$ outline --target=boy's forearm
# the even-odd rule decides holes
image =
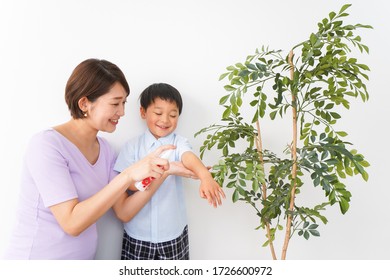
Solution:
[[[212,176],[206,167],[198,157],[192,152],[185,152],[182,156],[181,160],[183,164],[186,168],[190,170],[201,180],[210,176]]]
[[[185,167],[193,172],[201,181],[199,189],[200,194],[201,198],[207,199],[210,205],[216,207],[221,204],[221,198],[225,198],[225,195],[222,189],[219,185],[214,179],[207,167],[203,163],[193,152],[187,152],[182,155],[182,162]]]

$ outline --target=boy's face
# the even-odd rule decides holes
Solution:
[[[176,129],[179,116],[179,110],[175,102],[172,102],[158,98],[156,98],[152,104],[145,110],[144,108],[140,108],[141,117],[146,120],[146,123],[149,129],[156,139],[167,136],[171,133]]]

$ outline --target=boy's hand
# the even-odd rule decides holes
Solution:
[[[222,199],[220,198],[226,198],[225,194],[223,190],[215,180],[214,180],[211,175],[209,178],[201,180],[201,183],[199,191],[201,197],[208,200],[209,204],[214,206],[212,207],[216,208],[219,204],[219,207],[222,203]]]

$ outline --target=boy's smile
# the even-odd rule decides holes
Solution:
[[[176,129],[179,115],[179,109],[174,101],[163,100],[160,98],[156,98],[152,104],[145,110],[144,108],[140,108],[141,117],[145,120],[148,127],[150,131],[156,139],[167,136],[171,133]]]

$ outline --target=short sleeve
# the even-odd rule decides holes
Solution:
[[[68,162],[61,152],[61,142],[56,139],[50,131],[44,131],[34,136],[30,142],[25,155],[25,163],[30,175],[36,186],[46,208],[47,207],[78,197],[77,192],[69,171]]]
[[[181,160],[182,155],[186,152],[189,151],[193,151],[192,147],[188,140],[188,139],[185,138],[181,136],[177,136],[175,140],[176,150],[177,160]]]
[[[127,142],[121,149],[116,160],[114,167],[114,171],[119,172],[121,172],[125,169],[131,165],[136,162],[135,153],[135,146],[131,144],[133,142]]]

